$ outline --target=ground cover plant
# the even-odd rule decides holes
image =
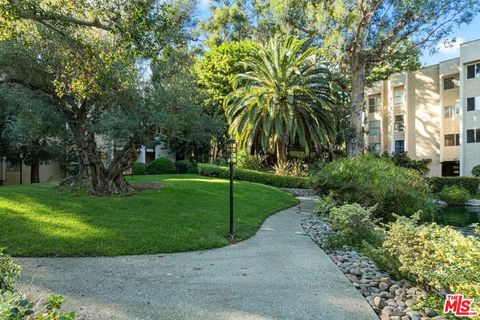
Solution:
[[[82,193],[75,194],[59,191],[55,183],[3,187],[0,196],[0,247],[5,246],[8,254],[15,256],[76,256],[138,254],[184,251],[206,249],[227,245],[229,201],[228,192],[228,181],[186,174],[178,175],[147,175],[130,177],[129,181],[134,184],[162,183],[161,189],[145,190],[126,197],[96,197]],[[235,182],[235,206],[236,240],[242,240],[254,235],[264,220],[271,214],[296,204],[296,199],[287,193],[272,187],[252,183]]]

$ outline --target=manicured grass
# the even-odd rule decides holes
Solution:
[[[0,247],[6,247],[6,253],[15,256],[68,256],[119,255],[174,252],[213,248],[227,245],[229,210],[228,181],[192,175],[159,175],[155,176],[134,176],[131,183],[152,182],[160,182],[166,184],[163,188],[156,190],[146,190],[127,197],[98,198],[84,194],[77,195],[58,189],[57,185],[52,183],[33,185],[8,186],[0,187]],[[296,204],[297,200],[291,195],[273,187],[244,182],[235,182],[235,219],[237,240],[242,240],[254,235],[264,220],[271,214]]]

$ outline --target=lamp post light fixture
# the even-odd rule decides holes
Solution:
[[[233,187],[234,169],[234,165],[237,161],[237,144],[234,138],[232,137],[226,141],[226,153],[227,153],[230,172],[230,239],[233,240],[234,238],[234,204]]]

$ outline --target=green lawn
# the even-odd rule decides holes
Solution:
[[[6,253],[15,256],[68,256],[117,255],[176,252],[212,248],[227,245],[229,206],[228,181],[203,177],[195,175],[159,175],[155,176],[137,176],[132,179],[132,183],[149,182],[161,182],[166,185],[158,190],[147,190],[125,197],[98,198],[87,195],[75,195],[58,189],[57,185],[52,183],[33,185],[5,186],[0,188],[0,247],[6,247]],[[272,213],[294,205],[298,202],[293,196],[275,188],[257,184],[242,182],[235,182],[235,218],[237,239],[242,240],[254,235],[264,220]]]

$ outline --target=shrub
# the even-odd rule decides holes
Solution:
[[[0,293],[7,291],[13,291],[13,285],[15,282],[16,278],[18,278],[20,274],[21,268],[19,265],[15,264],[13,260],[10,256],[3,254],[3,250],[4,249],[0,248]]]
[[[244,181],[254,182],[283,188],[309,188],[311,184],[311,180],[306,177],[284,176],[269,173],[243,169],[239,169],[235,168],[234,173],[234,179]],[[210,164],[198,164],[198,171],[199,175],[229,179],[229,168]]]
[[[472,236],[466,236],[450,227],[443,227],[436,224],[429,224],[417,225],[420,216],[416,213],[411,219],[404,217],[398,217],[397,221],[389,224],[383,246],[387,252],[398,257],[400,264],[400,270],[414,277],[417,281],[437,290],[445,289],[449,292],[454,292],[473,299],[478,303],[480,296],[480,241]]]
[[[216,159],[215,159],[213,163],[216,165],[221,166],[227,166],[227,163],[225,159],[223,158],[218,158]]]
[[[437,193],[443,190],[444,186],[450,186],[455,185],[466,189],[472,194],[477,193],[479,189],[480,183],[480,178],[472,177],[430,177],[426,178],[431,184],[433,188],[433,191]]]
[[[480,177],[480,165],[476,165],[478,166],[473,167],[472,171],[472,175],[476,177]]]
[[[174,163],[170,160],[164,157],[160,157],[151,162],[146,166],[146,170],[148,174],[160,174],[175,173],[176,169]]]
[[[373,218],[373,214],[375,210],[375,206],[368,208],[364,208],[355,202],[354,204],[347,204],[337,207],[331,209],[327,219],[331,224],[333,229],[342,233],[347,245],[359,246],[365,240],[370,241],[374,240],[377,236],[375,221]]]
[[[307,176],[308,174],[308,167],[303,160],[296,159],[291,162],[289,174],[296,176]]]
[[[470,193],[464,188],[454,185],[452,186],[445,186],[442,191],[438,193],[439,198],[444,201],[448,203],[446,204],[453,205],[464,205],[468,201],[470,197]]]
[[[407,152],[402,152],[404,153],[399,153],[397,154],[393,153],[390,157],[390,159],[395,165],[406,168],[412,169],[418,171],[421,175],[426,174],[430,170],[428,166],[432,161],[433,160],[429,159],[414,160],[409,157]]]
[[[35,314],[34,305],[30,302],[22,295],[16,292],[7,291],[0,295],[0,319],[6,319],[25,320],[29,319],[42,320],[73,320],[77,318],[74,312],[59,312],[64,300],[62,296],[58,295],[52,295],[48,297],[45,306],[46,312],[42,314]]]
[[[377,206],[374,216],[389,220],[393,219],[392,213],[408,216],[413,212],[420,210],[424,211],[425,216],[430,216],[437,210],[431,199],[430,185],[415,171],[396,166],[391,161],[370,155],[364,155],[349,159],[339,159],[328,164],[317,174],[313,186],[322,193],[331,195],[338,203],[357,203],[365,207]]]
[[[132,173],[135,175],[144,175],[147,173],[146,169],[146,165],[145,163],[137,162],[132,165]]]
[[[330,210],[337,206],[336,202],[332,197],[328,196],[325,196],[317,200],[315,200],[315,205],[314,212],[321,215],[326,216],[330,213]]]
[[[195,162],[191,162],[187,160],[179,160],[175,162],[176,172],[181,174],[190,173],[196,173],[198,172],[197,167],[197,163]]]
[[[279,160],[273,167],[274,169],[276,174],[281,175],[287,175],[290,173],[291,167],[291,162],[287,161],[283,161]]]
[[[251,155],[247,153],[241,153],[238,159],[238,167],[243,169],[258,170],[262,169],[263,168],[263,164],[266,160],[266,156],[258,154],[252,155]]]

